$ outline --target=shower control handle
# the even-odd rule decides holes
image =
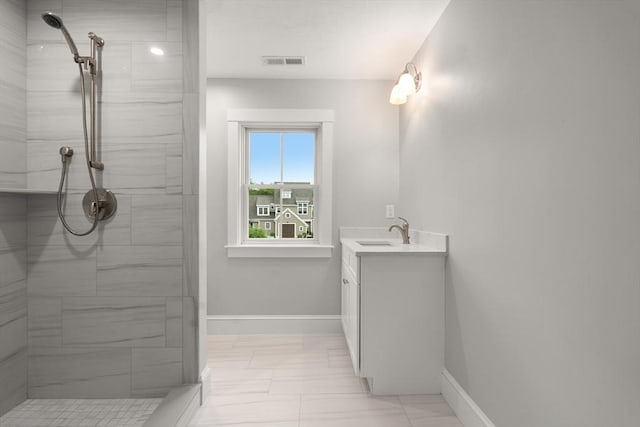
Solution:
[[[105,202],[101,200],[102,201],[96,202],[91,202],[90,208],[89,217],[95,217],[97,214],[99,219],[103,219],[104,213],[105,213],[104,209],[106,204],[105,203]]]
[[[88,190],[84,197],[82,202],[84,211],[87,217],[92,218],[96,218],[96,213],[99,220],[105,220],[111,217],[116,212],[117,206],[117,201],[114,194],[109,190],[103,188],[99,188],[95,190]]]

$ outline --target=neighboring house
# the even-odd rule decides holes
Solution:
[[[305,188],[284,190],[277,189],[254,192],[259,194],[249,194],[249,228],[262,228],[269,237],[282,238],[312,238],[314,226],[313,221],[313,190]],[[273,194],[264,194],[270,190]]]

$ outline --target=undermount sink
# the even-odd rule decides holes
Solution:
[[[393,245],[389,242],[387,241],[358,241],[355,243],[357,243],[362,246],[389,246]]]

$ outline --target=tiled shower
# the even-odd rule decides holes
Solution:
[[[195,80],[197,65],[197,0],[3,0],[0,4],[0,230],[0,416],[28,398],[131,398],[164,396],[173,385],[197,382],[199,369],[197,361],[198,253],[197,246],[198,154],[198,95]],[[115,192],[118,202],[117,213],[85,238],[64,232],[57,217],[55,192],[60,174],[59,146],[68,145],[83,153],[79,80],[77,68],[59,31],[47,27],[39,16],[46,10],[62,16],[82,55],[88,48],[87,32],[92,31],[104,38],[100,94],[99,147],[106,170],[97,177],[98,184]],[[80,198],[91,187],[80,155],[71,165],[66,208],[70,224],[84,230],[90,225],[80,209]],[[164,50],[163,57],[149,53],[150,46]]]

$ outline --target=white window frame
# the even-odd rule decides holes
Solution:
[[[228,150],[228,230],[227,253],[229,257],[246,257],[251,258],[270,257],[320,257],[327,258],[332,256],[332,156],[334,112],[330,110],[298,109],[235,109],[227,111]],[[315,211],[314,226],[314,239],[289,239],[281,241],[274,239],[247,239],[247,223],[243,215],[249,198],[245,196],[246,188],[244,182],[247,167],[245,138],[247,129],[253,128],[294,129],[316,129],[316,169],[314,199],[318,207]]]
[[[310,202],[308,201],[300,201],[298,202],[297,203],[297,211],[298,215],[308,215],[309,211],[309,206]],[[303,212],[300,211],[303,210]]]
[[[257,205],[256,208],[256,216],[269,216],[270,214],[270,206],[268,205]],[[261,209],[262,211],[263,213],[261,213]],[[266,213],[263,212],[265,212],[266,209]]]
[[[267,221],[265,222],[264,223],[264,229],[268,231],[272,230],[271,229],[271,222]]]

